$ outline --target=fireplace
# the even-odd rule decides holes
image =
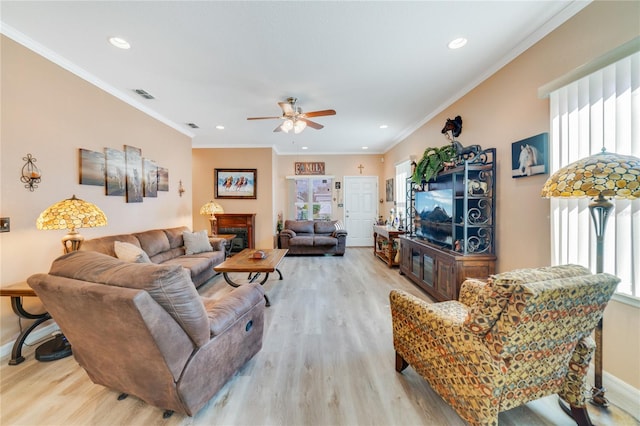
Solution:
[[[234,253],[238,252],[246,248],[255,248],[255,214],[234,214],[226,213],[224,214],[216,214],[216,220],[215,224],[216,234],[236,234],[236,236],[231,242],[231,252]]]

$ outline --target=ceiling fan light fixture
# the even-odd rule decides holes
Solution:
[[[297,120],[294,125],[294,133],[297,134],[301,133],[305,128],[306,128],[307,124],[306,122],[301,120]]]
[[[287,133],[294,128],[294,124],[292,120],[290,119],[286,119],[282,124],[280,127],[283,132]]]

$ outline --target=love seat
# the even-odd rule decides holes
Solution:
[[[588,269],[575,265],[562,265],[553,267],[517,270],[492,276],[487,283],[476,280],[467,280],[462,285],[459,300],[430,304],[405,292],[393,290],[390,294],[394,346],[396,353],[396,371],[401,372],[409,365],[428,382],[435,391],[465,420],[473,425],[497,425],[498,413],[557,392],[569,404],[575,420],[580,424],[591,424],[585,406],[586,376],[595,345],[590,335],[598,323],[619,281],[617,277],[607,274],[591,274]]]
[[[192,283],[187,270],[177,264],[131,263],[100,253],[88,251],[77,251],[62,256],[54,261],[48,274],[35,274],[28,278],[28,282],[71,344],[74,357],[93,382],[124,394],[130,394],[165,410],[165,417],[175,411],[191,416],[201,409],[236,372],[261,349],[264,324],[264,292],[260,285],[253,283],[244,285],[217,299],[201,297]]]
[[[338,229],[340,226],[338,221],[325,221],[285,220],[284,228],[279,234],[279,242],[280,248],[289,250],[288,254],[331,254],[343,256],[345,252],[346,244],[347,231],[343,229]]]
[[[129,243],[143,250],[152,263],[168,265],[179,265],[189,270],[192,282],[197,288],[217,274],[213,268],[225,260],[225,239],[213,238],[208,238],[210,246],[209,251],[187,254],[183,233],[190,232],[189,227],[176,227],[174,228],[150,230],[138,233],[115,235],[96,238],[84,241],[80,249],[82,251],[93,251],[102,253],[117,258],[115,247],[116,242]]]

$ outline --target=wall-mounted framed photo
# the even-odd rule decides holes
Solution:
[[[130,203],[143,202],[143,181],[142,158],[141,149],[131,146],[125,145],[124,149],[126,166],[126,202]]]
[[[386,202],[390,202],[394,201],[394,180],[395,179],[391,178],[386,180]]]
[[[214,171],[214,182],[215,198],[226,199],[257,199],[257,169],[228,169],[216,168]]]
[[[544,133],[512,143],[512,177],[517,178],[548,173],[548,133]]]
[[[105,185],[105,157],[104,153],[80,148],[79,151],[80,166],[79,181],[80,184],[88,185],[103,186]]]

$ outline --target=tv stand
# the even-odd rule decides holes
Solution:
[[[465,255],[436,245],[420,239],[406,236],[400,236],[400,272],[424,290],[437,301],[458,300],[460,288],[466,278],[486,278],[490,275],[495,273],[495,267],[496,255]]]

